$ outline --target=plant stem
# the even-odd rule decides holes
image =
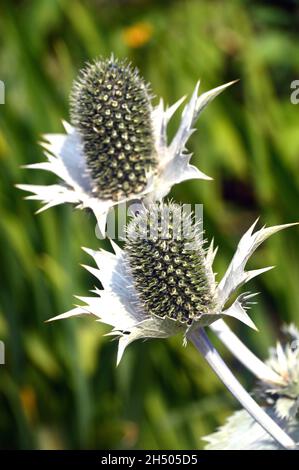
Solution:
[[[235,377],[220,356],[215,348],[210,342],[204,330],[201,327],[200,329],[189,333],[189,339],[203,356],[224,384],[252,417],[257,422],[285,449],[296,449],[296,444],[267,414],[253,399],[242,386]]]
[[[269,382],[278,384],[282,384],[283,382],[280,376],[276,373],[255,355],[238,337],[228,326],[222,319],[221,319],[210,325],[210,329],[216,334],[223,343],[239,361],[259,379],[265,382]]]

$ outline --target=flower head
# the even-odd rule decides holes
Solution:
[[[86,67],[81,73],[79,79],[75,81],[71,95],[71,121],[80,136],[93,191],[99,198],[119,201],[141,193],[146,188],[147,178],[147,173],[154,170],[157,164],[152,124],[151,120],[150,97],[148,87],[140,77],[136,69],[134,70],[126,63],[113,60],[96,62]]]
[[[243,236],[231,263],[221,282],[217,286],[212,266],[216,253],[212,243],[207,250],[202,240],[200,227],[198,223],[193,224],[190,215],[186,215],[179,205],[172,203],[159,203],[146,208],[142,206],[139,213],[134,216],[127,229],[127,239],[123,249],[112,242],[115,254],[103,250],[99,251],[86,250],[95,260],[98,268],[86,267],[90,272],[95,275],[102,284],[103,290],[95,289],[96,296],[80,298],[86,303],[53,319],[61,319],[75,315],[90,314],[95,315],[99,320],[112,326],[113,330],[108,334],[120,337],[118,357],[118,363],[127,345],[138,338],[167,337],[182,332],[186,340],[189,331],[199,327],[205,327],[226,316],[234,317],[251,327],[256,328],[246,312],[253,294],[241,294],[226,310],[224,306],[238,287],[252,278],[271,268],[267,268],[246,272],[245,266],[249,258],[259,244],[269,236],[288,225],[264,228],[252,234],[255,223]]]
[[[203,314],[213,312],[214,281],[210,276],[206,261],[206,253],[203,246],[202,235],[199,225],[191,225],[189,217],[181,211],[181,207],[175,204],[163,205],[152,206],[150,211],[145,210],[132,220],[128,227],[128,235],[125,250],[128,268],[131,272],[135,289],[147,315],[168,318],[183,324],[189,325]]]
[[[293,325],[284,328],[284,332],[288,337],[289,340],[284,344],[278,342],[275,348],[271,348],[269,352],[269,357],[266,363],[278,375],[278,380],[274,381],[259,381],[258,386],[255,391],[255,395],[264,402],[264,408],[271,417],[293,438],[295,442],[299,442],[299,418],[298,414],[299,408],[299,330]],[[208,443],[205,450],[280,450],[281,448],[275,440],[258,424],[254,420],[245,410],[236,412],[228,418],[227,422],[214,433],[204,438]]]
[[[132,68],[126,61],[116,60],[113,56],[109,59],[101,59],[87,65],[75,80],[71,94],[71,124],[64,123],[66,134],[46,134],[42,144],[45,150],[46,162],[28,165],[27,168],[47,170],[55,174],[61,179],[60,183],[48,186],[34,185],[18,185],[19,188],[34,193],[27,198],[40,200],[45,204],[41,210],[66,202],[74,203],[81,208],[90,207],[95,214],[101,231],[104,232],[108,211],[115,204],[134,199],[160,200],[169,192],[172,186],[185,180],[194,178],[211,179],[189,163],[191,156],[186,150],[186,143],[193,131],[193,127],[199,115],[208,103],[231,83],[219,87],[198,96],[198,83],[190,100],[183,110],[180,126],[171,143],[167,143],[167,124],[184,98],[165,110],[162,99],[157,107],[152,107],[149,87],[140,76],[137,70]]]

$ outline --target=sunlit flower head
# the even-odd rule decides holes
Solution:
[[[147,174],[155,172],[157,162],[151,115],[149,87],[143,81],[137,72],[124,62],[111,60],[96,62],[86,67],[74,84],[71,96],[71,122],[81,138],[84,156],[93,191],[101,199],[120,201],[144,192],[147,184]]]
[[[101,282],[103,290],[97,288],[94,292],[97,296],[80,298],[85,304],[55,318],[61,319],[76,315],[89,314],[95,315],[99,321],[109,324],[114,328],[110,334],[119,337],[118,363],[127,345],[138,338],[167,337],[182,332],[185,342],[192,329],[208,326],[221,318],[228,316],[236,318],[253,328],[256,328],[246,311],[254,294],[246,293],[240,294],[230,307],[225,308],[233,293],[242,285],[260,273],[267,271],[270,267],[245,272],[245,266],[249,258],[258,246],[272,234],[290,225],[265,228],[253,233],[254,225],[243,235],[235,254],[221,282],[216,283],[212,265],[217,250],[213,250],[213,242],[207,249],[203,240],[200,221],[194,222],[191,215],[185,213],[181,206],[173,203],[160,203],[147,207],[141,206],[139,213],[133,217],[127,229],[127,238],[123,250],[113,242],[114,254],[103,250],[98,251],[86,250],[95,260],[98,268],[86,267]]]
[[[167,125],[172,116],[184,99],[180,100],[169,108],[165,108],[162,99],[157,107],[151,104],[152,96],[149,87],[140,76],[139,72],[124,60],[116,60],[113,56],[109,59],[100,59],[87,65],[75,80],[71,94],[71,124],[64,123],[66,134],[45,134],[43,144],[47,161],[30,165],[26,168],[47,170],[57,175],[61,179],[57,184],[48,186],[36,185],[17,185],[21,189],[34,193],[27,198],[43,201],[44,205],[41,210],[66,202],[74,203],[81,208],[91,208],[96,215],[101,231],[104,231],[108,211],[113,206],[122,202],[135,199],[160,200],[168,193],[173,185],[188,179],[211,179],[189,163],[191,154],[186,151],[186,143],[193,131],[193,127],[200,113],[209,102],[233,82],[221,86],[198,96],[198,83],[189,102],[184,108],[180,125],[172,141],[168,145],[167,136]]]

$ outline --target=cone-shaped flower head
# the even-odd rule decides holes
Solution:
[[[208,273],[202,239],[202,234],[199,225],[192,225],[190,217],[182,211],[180,206],[172,204],[168,206],[163,204],[153,206],[151,212],[143,211],[135,218],[131,222],[128,227],[128,236],[125,248],[129,268],[132,274],[134,286],[147,315],[156,315],[162,318],[167,318],[189,325],[201,315],[213,311],[213,290]]]
[[[143,82],[137,70],[133,70],[126,62],[109,59],[94,62],[86,67],[75,82],[71,95],[71,121],[81,137],[87,167],[91,177],[93,191],[102,199],[110,199],[118,201],[139,193],[145,189],[147,181],[147,174],[153,170],[157,164],[156,160],[149,94],[149,87]]]
[[[194,129],[194,125],[201,112],[211,100],[228,87],[231,83],[218,87],[198,96],[198,83],[190,100],[184,108],[180,125],[172,141],[168,144],[167,131],[168,123],[174,113],[181,104],[184,98],[169,108],[165,108],[161,99],[158,106],[153,107],[148,85],[144,83],[137,70],[132,68],[126,61],[115,60],[113,56],[109,59],[100,59],[86,66],[75,80],[71,94],[71,117],[72,125],[64,123],[66,134],[46,134],[43,144],[47,161],[28,165],[27,168],[47,170],[55,174],[61,179],[61,183],[48,186],[36,185],[18,185],[19,188],[32,193],[28,198],[42,201],[44,205],[41,210],[67,202],[76,204],[80,208],[91,208],[96,216],[101,233],[104,233],[107,215],[110,208],[117,204],[134,199],[142,200],[147,203],[160,200],[171,190],[172,186],[188,179],[212,179],[190,164],[191,154],[186,151],[186,144]]]
[[[224,276],[217,286],[212,266],[216,251],[212,242],[207,250],[201,236],[200,221],[194,222],[191,215],[184,211],[184,207],[171,203],[159,203],[145,207],[141,205],[139,213],[134,216],[127,229],[127,239],[123,249],[111,241],[115,254],[103,250],[95,251],[85,249],[95,260],[98,268],[86,267],[101,283],[103,289],[94,290],[96,296],[79,298],[85,303],[53,319],[63,319],[76,315],[91,314],[97,317],[98,321],[111,325],[113,329],[109,334],[119,336],[118,363],[129,343],[140,338],[163,338],[179,333],[184,333],[184,342],[195,328],[208,326],[222,318],[233,317],[255,329],[255,326],[247,313],[252,295],[248,293],[240,294],[226,310],[225,306],[237,289],[254,277],[270,269],[269,267],[249,271],[245,270],[246,263],[257,247],[269,236],[293,224],[260,229],[253,234],[254,223],[241,239],[235,254]]]

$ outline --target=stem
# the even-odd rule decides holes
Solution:
[[[215,348],[210,342],[204,330],[201,327],[200,329],[189,333],[189,338],[193,343],[194,345],[203,356],[224,384],[252,417],[257,422],[285,449],[296,449],[296,444],[268,415],[253,399],[242,386],[235,377],[220,356]]]
[[[238,337],[228,326],[222,319],[221,319],[210,325],[211,330],[216,334],[223,343],[239,361],[259,379],[265,382],[269,382],[278,384],[282,384],[283,382],[280,376],[276,373],[255,355]]]

